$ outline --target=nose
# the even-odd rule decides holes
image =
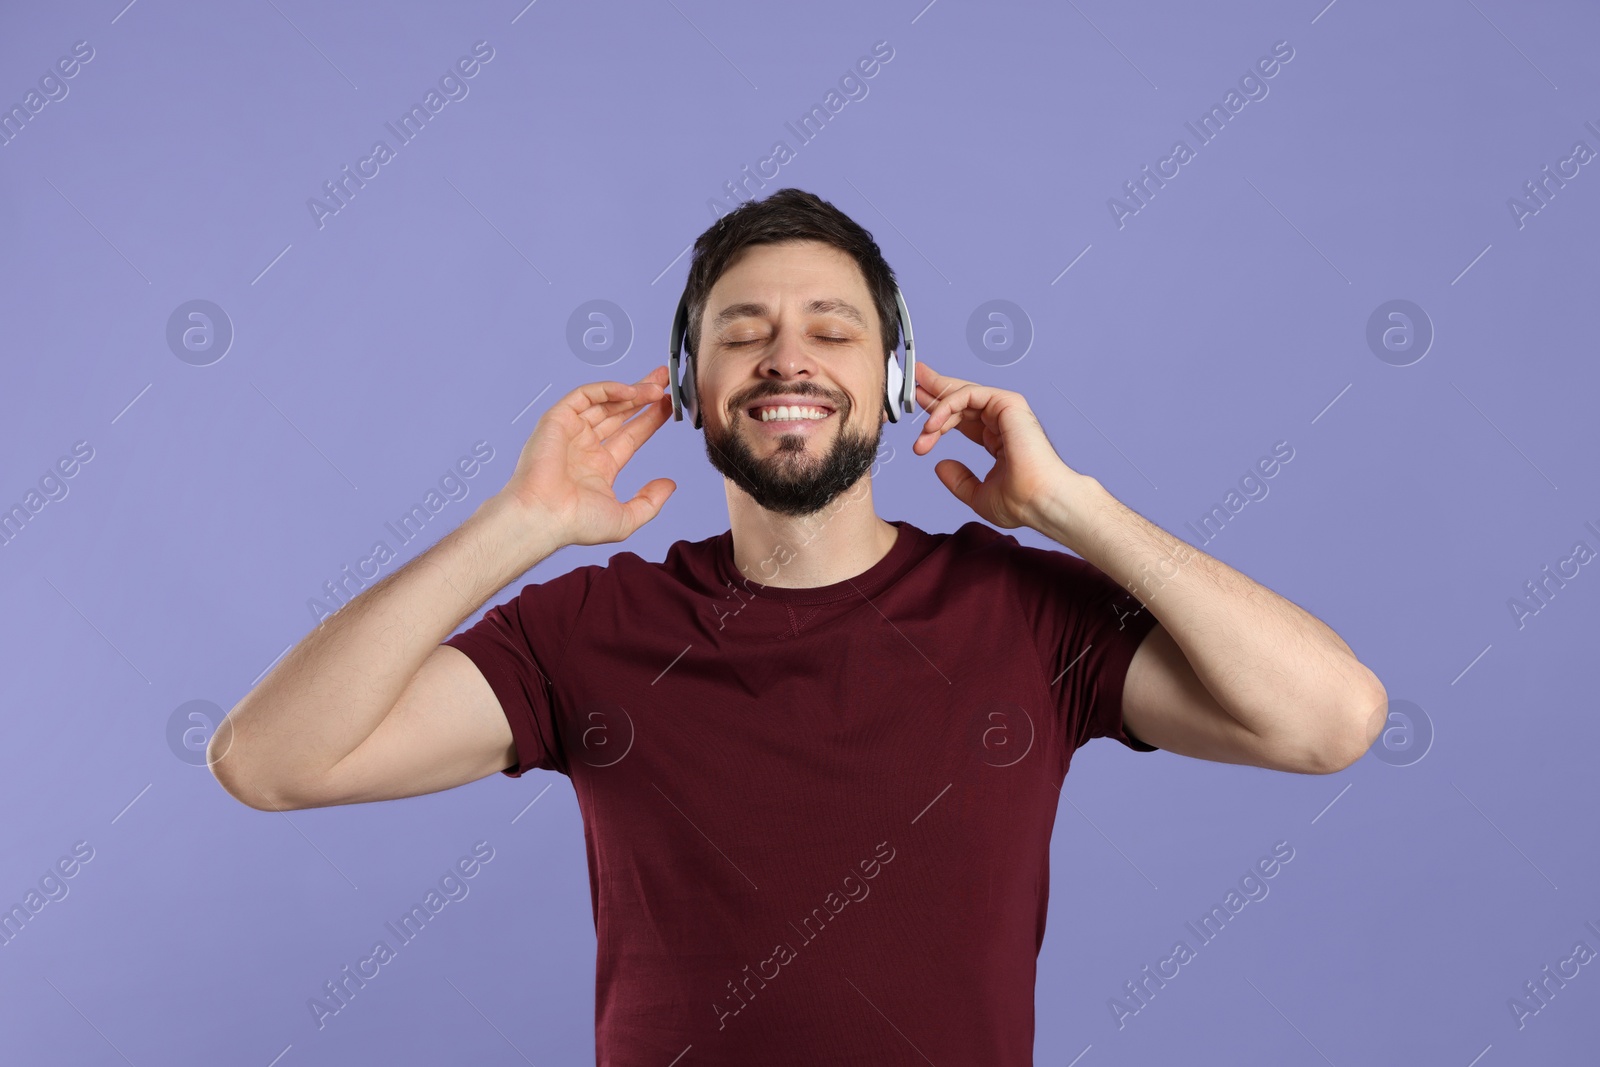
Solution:
[[[757,372],[762,378],[787,381],[801,378],[808,379],[816,374],[815,360],[804,344],[799,330],[780,323],[774,343],[758,365]]]

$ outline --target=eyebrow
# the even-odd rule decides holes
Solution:
[[[867,329],[868,325],[861,311],[848,302],[835,299],[815,299],[804,305],[803,310],[815,314],[833,314],[852,322],[863,330]],[[719,312],[710,325],[711,330],[716,330],[730,322],[743,317],[765,317],[771,314],[768,305],[756,302],[745,302],[730,305]]]

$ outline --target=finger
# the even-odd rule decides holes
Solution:
[[[571,391],[559,401],[557,406],[563,406],[575,412],[582,413],[592,406],[625,400],[634,394],[635,389],[633,385],[615,381],[602,381],[586,383]]]
[[[987,390],[983,387],[969,384],[959,387],[947,396],[929,404],[921,435],[934,435],[954,416],[958,418],[969,408],[981,408],[985,402]]]
[[[924,427],[926,428],[933,419],[936,409],[940,409],[955,393],[961,387],[957,386],[942,393],[935,394],[919,387],[918,398],[922,401],[925,411]]]
[[[933,407],[933,403],[947,395],[954,389],[965,383],[960,383],[947,378],[944,385],[936,390],[929,389],[919,381],[916,387],[916,397],[923,405],[925,409]],[[923,364],[918,363],[919,370]]]
[[[1001,411],[1015,395],[994,387],[967,383],[948,397],[936,403],[929,411],[924,430],[930,432],[942,429],[947,422],[976,416],[989,425],[998,429]]]
[[[635,391],[630,397],[595,405],[580,412],[580,416],[597,432],[602,439],[610,435],[621,421],[645,405],[656,402],[664,393],[664,388],[648,381],[635,384]]]
[[[579,415],[580,419],[602,439],[611,435],[620,424],[649,404],[654,402],[654,398],[642,396],[613,407],[609,406],[603,408],[596,406]]]
[[[604,445],[619,469],[628,462],[640,446],[671,418],[672,408],[670,398],[664,397],[654,405],[642,412],[604,440]]]
[[[967,438],[992,453],[995,451],[990,445],[991,436],[997,434],[987,424],[979,414],[968,412],[961,417],[948,421],[936,432],[921,434],[913,443],[913,453],[919,455],[925,455],[935,447],[945,434],[952,430],[958,430]]]
[[[948,393],[940,394],[932,394],[924,392],[918,392],[917,397],[923,406],[925,414],[929,414],[937,403],[949,395]]]
[[[630,427],[658,411],[664,412],[669,419],[672,411],[670,398],[662,397],[651,406],[642,411],[636,410],[621,412],[609,418],[595,430],[604,443],[615,440],[620,432],[623,428],[625,424]],[[638,437],[633,446],[635,448],[651,435],[658,426],[653,426],[642,436]]]
[[[953,416],[959,417],[962,412],[975,407],[981,408],[987,401],[989,392],[985,387],[968,384],[957,388],[948,395],[936,401],[929,409],[928,416],[924,424],[924,432],[932,432],[937,429]]]
[[[976,444],[988,448],[987,437],[996,431],[991,428],[988,417],[988,408],[983,409],[966,409],[943,423],[938,431],[940,437],[954,429]]]
[[[630,404],[629,406],[608,416],[601,422],[591,427],[595,433],[602,441],[609,437],[631,416],[637,412],[639,406]]]
[[[960,386],[974,383],[954,377],[940,374],[919,357],[916,363],[914,376],[918,385],[925,386],[936,395],[947,393]]]
[[[981,484],[971,470],[959,461],[951,459],[945,459],[936,464],[935,471],[941,482],[964,504],[972,506],[978,488]]]
[[[627,520],[631,527],[628,535],[658,515],[665,502],[676,489],[676,483],[666,478],[657,478],[643,486],[633,498],[623,505]]]
[[[927,454],[944,434],[954,429],[992,454],[997,451],[1001,437],[1002,414],[1009,394],[994,388],[970,384],[931,409],[922,432],[913,444],[914,454]]]

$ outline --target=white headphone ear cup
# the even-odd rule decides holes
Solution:
[[[895,356],[891,353],[888,359],[886,379],[886,392],[885,399],[888,410],[890,422],[898,422],[900,417],[899,404],[900,395],[904,382],[904,372]]]

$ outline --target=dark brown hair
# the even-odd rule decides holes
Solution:
[[[822,241],[851,255],[861,270],[878,315],[885,358],[899,345],[899,328],[895,276],[870,233],[829,202],[798,188],[783,188],[760,200],[748,201],[722,217],[696,239],[685,292],[688,304],[686,352],[698,358],[699,329],[711,288],[743,249],[752,245],[777,243],[794,240]]]

